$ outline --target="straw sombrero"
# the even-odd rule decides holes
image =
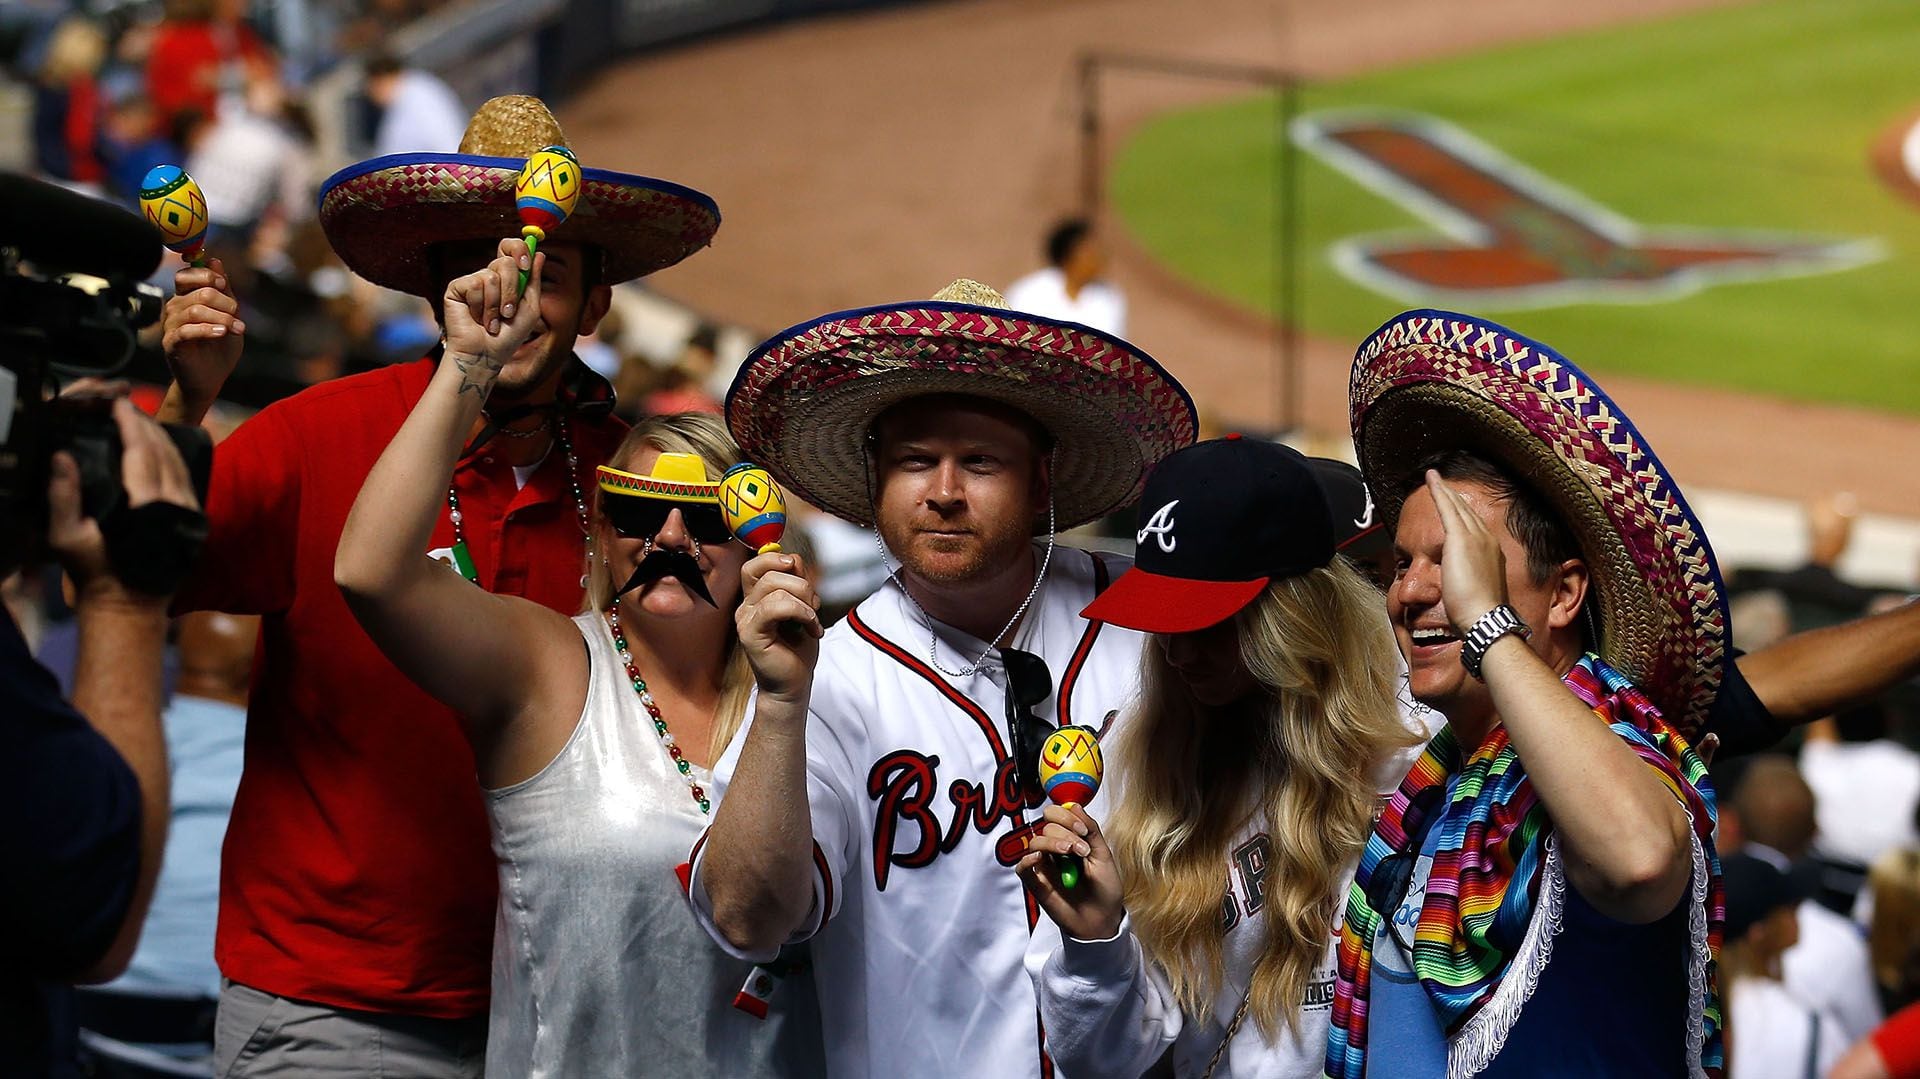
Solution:
[[[515,210],[515,182],[526,157],[545,146],[568,144],[556,120],[539,98],[515,95],[488,100],[473,116],[457,153],[406,153],[375,158],[341,170],[326,181],[320,193],[319,218],[330,243],[350,269],[376,284],[431,299],[439,297],[446,282],[436,281],[426,254],[431,245],[444,242],[519,236],[521,224]],[[592,244],[604,251],[604,284],[630,280],[672,265],[710,243],[721,217],[714,201],[698,191],[662,180],[583,167],[581,195],[571,216],[548,236],[554,241]]]
[[[1432,453],[1456,449],[1474,451],[1506,466],[1547,499],[1577,537],[1593,578],[1599,634],[1597,652],[1632,678],[1685,731],[1697,733],[1718,690],[1731,649],[1725,598],[1717,565],[1703,530],[1668,473],[1627,417],[1582,371],[1552,349],[1489,322],[1449,312],[1422,310],[1399,315],[1367,338],[1357,354],[1349,387],[1353,432],[1362,470],[1388,520],[1394,520],[1414,480],[1410,471]]]
[[[993,288],[961,279],[927,300],[831,313],[778,333],[754,350],[738,372],[727,397],[727,424],[748,458],[768,469],[793,495],[861,526],[871,523],[872,506],[865,438],[880,413],[907,398],[938,394],[963,394],[1000,401],[1033,417],[1054,439],[1053,485],[1058,528],[1066,529],[1098,518],[1134,502],[1153,463],[1194,441],[1197,417],[1187,391],[1151,357],[1123,340],[1088,327],[1013,311]]]

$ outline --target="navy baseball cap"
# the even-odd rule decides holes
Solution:
[[[1180,634],[1213,626],[1238,613],[1270,583],[1327,565],[1336,552],[1336,535],[1326,495],[1309,460],[1289,447],[1233,434],[1176,451],[1151,472],[1140,501],[1135,564],[1083,611],[1083,617],[1147,632]]]
[[[1391,547],[1392,536],[1384,527],[1383,515],[1378,510],[1358,468],[1343,461],[1327,458],[1311,457],[1306,459],[1313,470],[1325,496],[1333,525],[1336,550],[1351,556],[1365,558]]]
[[[1788,873],[1760,858],[1743,852],[1735,852],[1721,858],[1725,904],[1724,933],[1727,942],[1739,941],[1756,925],[1780,908],[1796,906],[1803,898],[1794,880]]]

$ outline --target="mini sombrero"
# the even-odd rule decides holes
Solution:
[[[709,479],[704,460],[696,454],[667,452],[659,454],[649,474],[639,474],[602,465],[596,470],[601,510],[622,534],[638,538],[657,534],[670,510],[678,509],[685,527],[696,540],[722,543],[732,536],[720,503],[721,482]],[[652,507],[652,514],[642,507]]]
[[[729,389],[726,411],[729,428],[749,459],[761,464],[792,494],[849,521],[866,526],[873,516],[865,438],[882,411],[911,397],[955,393],[994,400],[1026,413],[1047,430],[1054,441],[1053,484],[1057,525],[1061,530],[1099,518],[1135,501],[1153,464],[1194,440],[1197,423],[1194,407],[1185,389],[1150,356],[1119,338],[1085,326],[1012,311],[994,289],[963,278],[931,299],[836,312],[789,328],[766,340],[749,355]]]
[[[1439,451],[1472,450],[1513,470],[1557,510],[1577,538],[1592,574],[1602,657],[1629,675],[1681,729],[1697,734],[1712,703],[1731,653],[1724,588],[1705,533],[1663,465],[1619,407],[1577,367],[1550,348],[1495,324],[1449,312],[1422,310],[1402,314],[1382,326],[1358,349],[1350,383],[1352,427],[1361,468],[1388,520],[1396,519],[1420,461]]]
[[[720,482],[708,479],[703,459],[696,454],[664,452],[659,455],[650,474],[637,474],[602,465],[597,468],[598,489],[607,494],[702,506],[718,506]]]
[[[431,245],[454,241],[520,236],[515,206],[515,182],[526,157],[546,146],[568,144],[555,118],[538,98],[515,95],[488,100],[473,116],[457,153],[411,153],[382,156],[345,168],[328,179],[320,192],[319,219],[330,243],[350,269],[376,284],[432,299],[439,296],[446,282],[436,281],[426,253]],[[593,244],[604,252],[603,282],[613,284],[669,267],[710,243],[721,222],[716,203],[698,191],[662,180],[583,167],[581,194],[571,215],[548,237],[554,241]]]

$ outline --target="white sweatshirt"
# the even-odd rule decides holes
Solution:
[[[1254,965],[1265,946],[1265,913],[1268,840],[1263,818],[1255,818],[1231,844],[1228,891],[1224,903],[1226,963],[1224,984],[1204,1024],[1182,1015],[1160,970],[1148,962],[1127,918],[1110,940],[1086,942],[1064,937],[1044,916],[1032,937],[1026,964],[1034,979],[1050,1051],[1061,1079],[1135,1079],[1172,1047],[1173,1074],[1184,1078],[1202,1076],[1246,993]],[[1265,1038],[1250,1015],[1243,1022],[1214,1073],[1215,1079],[1303,1079],[1322,1075],[1333,995],[1339,920],[1308,983],[1297,1014],[1298,1030],[1290,1035],[1283,1026],[1273,1042]],[[1345,879],[1335,911],[1343,910]]]
[[[1267,880],[1271,849],[1265,814],[1253,815],[1229,845],[1222,912],[1225,952],[1224,983],[1203,1023],[1182,1014],[1162,973],[1147,961],[1127,917],[1114,937],[1100,942],[1065,938],[1050,918],[1041,917],[1029,942],[1025,965],[1035,984],[1050,1053],[1062,1079],[1136,1079],[1170,1050],[1173,1075],[1186,1079],[1203,1075],[1247,991],[1254,966],[1265,947]],[[1350,866],[1330,899],[1335,915],[1332,933],[1303,993],[1291,1034],[1283,1023],[1270,1042],[1250,1015],[1243,1021],[1213,1074],[1215,1079],[1306,1079],[1323,1075],[1336,969],[1337,949],[1352,870]],[[1426,739],[1435,735],[1444,720],[1410,699],[1402,672],[1399,700],[1403,722]],[[1393,793],[1425,745],[1410,748],[1382,762],[1374,777],[1379,794]],[[1118,776],[1109,776],[1110,807],[1117,804]]]

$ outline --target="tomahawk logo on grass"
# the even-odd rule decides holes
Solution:
[[[1330,110],[1298,118],[1291,129],[1294,141],[1355,181],[1419,216],[1443,234],[1396,232],[1346,238],[1331,246],[1332,261],[1345,276],[1369,288],[1407,302],[1443,301],[1468,307],[1510,309],[1595,301],[1640,302],[1671,300],[1720,283],[1840,271],[1882,258],[1883,246],[1876,240],[1837,240],[1803,234],[1643,226],[1542,175],[1460,128],[1430,115]]]

